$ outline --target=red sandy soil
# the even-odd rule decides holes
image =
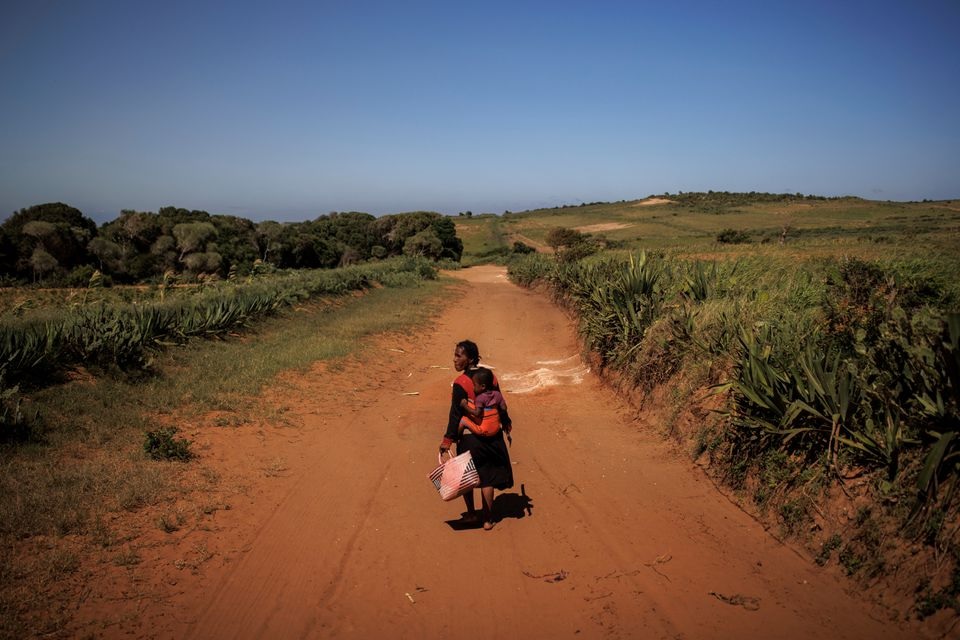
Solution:
[[[572,322],[545,297],[509,284],[501,267],[475,267],[454,274],[465,281],[433,324],[406,335],[386,336],[376,349],[335,367],[316,366],[310,373],[282,376],[260,404],[277,407],[277,424],[221,427],[201,423],[190,432],[202,456],[198,464],[220,476],[217,488],[193,503],[225,506],[206,516],[205,525],[165,534],[155,529],[138,540],[141,563],[128,570],[114,568],[88,583],[69,630],[75,636],[153,638],[686,638],[914,638],[918,629],[889,622],[884,611],[858,597],[852,584],[772,538],[759,523],[717,492],[705,475],[581,366]],[[441,502],[426,476],[435,464],[449,405],[454,344],[471,337],[500,378],[515,426],[511,453],[517,485],[495,497],[501,520],[492,531],[457,526],[464,502]]]

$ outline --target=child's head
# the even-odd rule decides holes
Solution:
[[[493,373],[489,368],[480,367],[471,371],[471,376],[474,386],[475,395],[491,389],[494,385],[494,378]]]

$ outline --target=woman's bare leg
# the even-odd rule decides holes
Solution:
[[[463,494],[463,497],[467,511],[466,519],[472,520],[477,518],[474,496],[474,492],[471,488],[471,490]]]
[[[494,525],[493,515],[492,511],[494,495],[494,487],[481,487],[481,494],[483,506],[483,519],[484,521],[483,528],[487,530],[492,529]]]

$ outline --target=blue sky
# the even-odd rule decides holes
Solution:
[[[170,205],[265,220],[305,220],[333,210],[381,214],[412,210],[493,212],[644,197],[654,193],[710,190],[792,192],[899,200],[960,198],[960,5],[955,0],[791,2],[604,2],[449,2],[176,2],[7,0],[0,5],[0,218],[33,204],[62,200],[100,222],[115,219],[122,208],[152,211]]]

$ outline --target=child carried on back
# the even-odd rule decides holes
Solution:
[[[479,367],[470,372],[475,394],[475,399],[472,405],[468,399],[460,401],[464,416],[459,423],[458,433],[461,437],[466,429],[477,436],[493,436],[498,434],[501,429],[501,412],[507,412],[507,407],[505,401],[500,391],[495,388],[493,372],[489,369],[483,367]],[[507,428],[507,436],[510,440],[509,430]]]

